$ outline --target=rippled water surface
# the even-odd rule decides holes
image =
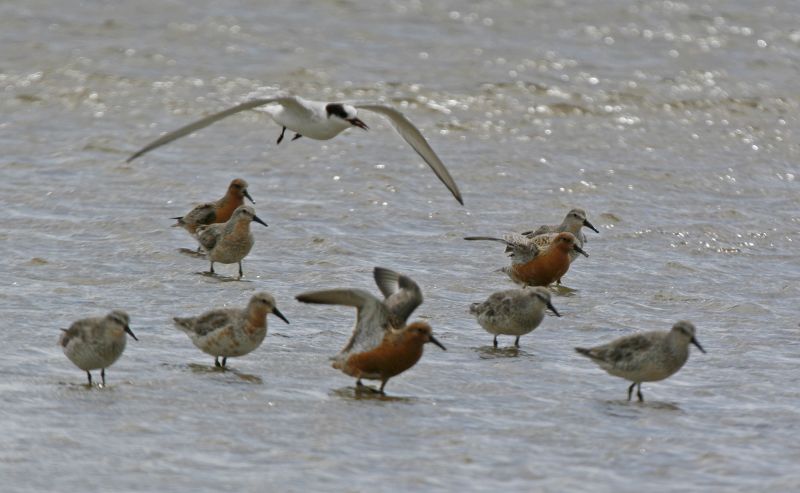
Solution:
[[[0,183],[2,266],[0,473],[3,491],[333,491],[449,490],[594,491],[797,491],[800,487],[798,336],[800,205],[797,134],[800,9],[795,1],[566,1],[216,2],[205,1],[67,2],[27,0],[0,2]],[[385,399],[354,393],[353,380],[330,368],[328,358],[346,342],[354,317],[351,308],[299,305],[293,295],[308,289],[349,286],[375,291],[370,270],[379,264],[414,277],[427,297],[415,315],[429,321],[448,352],[431,347],[416,367],[389,382]],[[552,301],[564,317],[550,317],[515,350],[492,350],[490,338],[467,313],[468,304],[512,285],[496,269],[506,263],[500,247],[461,241],[468,234],[497,234],[561,220],[567,209],[583,206],[601,234],[587,233],[589,258],[576,261]],[[461,207],[383,120],[365,113],[369,134],[354,129],[326,143],[307,139],[275,145],[279,129],[261,112],[240,114],[125,165],[123,159],[155,136],[248,97],[280,90],[319,100],[374,99],[400,106],[429,139],[460,185],[467,206]],[[234,177],[244,177],[269,228],[254,226],[256,240],[241,283],[200,276],[208,263],[177,252],[194,244],[167,219],[220,195]],[[625,403],[626,382],[608,375],[572,351],[639,330],[667,329],[678,319],[693,320],[707,355],[695,351],[682,371],[668,381],[643,385],[647,403]],[[221,373],[169,320],[219,306],[242,306],[257,289],[273,293],[290,326],[273,317],[265,344]],[[138,338],[108,372],[108,387],[90,389],[56,344],[59,328],[113,308],[128,310]],[[234,275],[236,266],[218,266],[222,275]]]

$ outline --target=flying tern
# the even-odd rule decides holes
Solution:
[[[318,140],[329,140],[351,127],[357,127],[367,131],[369,127],[357,116],[359,109],[380,114],[389,120],[400,135],[420,156],[429,165],[436,175],[451,192],[459,203],[464,203],[457,185],[444,165],[419,130],[399,111],[391,106],[375,102],[323,102],[306,100],[297,96],[282,96],[277,97],[253,99],[205,117],[166,134],[148,144],[129,157],[125,162],[130,162],[143,154],[208,126],[222,119],[237,113],[263,106],[265,111],[282,129],[277,141],[279,145],[287,128],[295,133],[292,141],[304,136]]]

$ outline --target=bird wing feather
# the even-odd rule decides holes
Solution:
[[[423,295],[418,285],[409,277],[385,268],[376,267],[374,270],[374,277],[377,285],[385,297],[384,304],[391,314],[396,317],[398,322],[404,325],[411,314],[423,301]]]
[[[431,147],[426,139],[412,122],[406,118],[404,114],[393,107],[379,103],[369,102],[354,102],[350,104],[356,108],[377,113],[387,118],[400,135],[430,167],[436,175],[451,192],[458,202],[463,205],[463,200],[457,185],[447,169],[438,156]]]
[[[216,223],[198,228],[197,233],[197,238],[200,244],[208,251],[214,248],[222,235],[224,223]]]
[[[277,103],[285,105],[299,104],[294,96],[282,96],[284,97],[262,98],[252,99],[213,114],[188,124],[178,129],[168,133],[149,143],[129,157],[125,162],[130,162],[148,152],[206,127],[220,120],[237,113],[273,103]]]
[[[305,303],[328,304],[351,306],[357,309],[356,323],[351,337],[347,344],[333,359],[339,360],[345,360],[350,354],[359,353],[371,350],[380,345],[386,332],[391,327],[390,320],[391,314],[383,302],[368,292],[358,289],[333,289],[318,291],[306,292],[296,296],[297,300]]]
[[[197,206],[181,218],[182,222],[188,225],[206,225],[214,223],[216,218],[215,205],[214,203],[205,203]]]

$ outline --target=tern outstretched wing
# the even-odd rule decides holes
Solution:
[[[280,97],[253,99],[219,112],[213,114],[186,125],[178,129],[168,133],[150,143],[129,157],[125,162],[129,162],[150,151],[196,131],[206,127],[218,121],[234,114],[268,104],[277,103],[284,105],[294,105],[301,106],[293,95]]]
[[[356,108],[378,113],[387,118],[401,136],[422,158],[451,192],[458,202],[463,205],[461,194],[454,180],[442,162],[424,137],[411,121],[406,118],[401,112],[392,107],[378,103],[356,102],[350,104]]]

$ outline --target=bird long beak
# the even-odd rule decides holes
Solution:
[[[253,215],[253,221],[254,221],[263,225],[266,227],[268,226],[266,223],[257,216],[255,215]]]
[[[703,353],[705,354],[706,352],[700,344],[695,337],[691,337],[693,338],[689,341],[693,344]]]
[[[599,230],[595,227],[587,220],[585,219],[583,222],[583,226],[587,227],[596,232],[597,233],[599,233]]]
[[[132,331],[129,326],[125,326],[124,331],[128,334],[135,340],[138,341],[138,339]]]
[[[288,320],[277,308],[273,307],[272,312],[273,314],[281,319],[287,324],[289,324],[289,322]]]
[[[354,118],[347,120],[349,122],[354,126],[358,127],[364,130],[369,130],[369,127],[362,121],[358,118]]]
[[[433,335],[430,335],[429,339],[430,341],[431,342],[441,348],[441,349],[446,351],[446,350],[445,346],[440,343]]]
[[[577,245],[574,245],[573,248],[575,251],[583,255],[588,258],[588,254],[581,248]]]
[[[254,204],[256,203],[247,190],[245,189],[243,192],[243,194],[250,202]]]
[[[561,317],[561,316],[554,306],[552,304],[550,301],[547,301],[546,304],[547,308],[553,312],[556,316]]]

